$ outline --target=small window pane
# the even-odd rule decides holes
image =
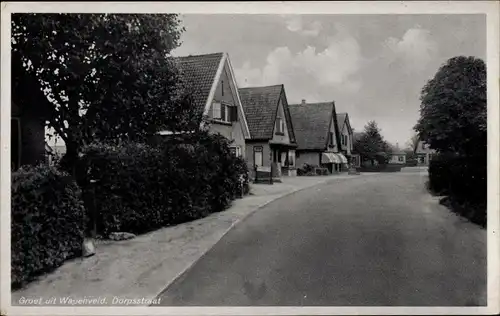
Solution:
[[[213,118],[216,119],[220,119],[222,118],[221,113],[221,104],[219,103],[214,103],[213,106]]]

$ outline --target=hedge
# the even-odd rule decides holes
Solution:
[[[86,148],[82,159],[83,167],[88,171],[85,181],[81,184],[85,192],[85,202],[89,207],[90,222],[95,217],[97,232],[104,236],[116,231],[123,231],[139,234],[163,227],[180,223],[203,217],[211,213],[224,210],[240,192],[240,176],[244,179],[245,192],[248,192],[248,173],[245,162],[231,154],[228,141],[223,136],[198,133],[194,135],[186,135],[180,139],[169,138],[157,145],[138,144],[132,143],[115,146],[103,144],[94,144]],[[97,180],[92,186],[89,180]]]
[[[84,210],[83,203],[80,198],[80,190],[67,174],[63,173],[52,167],[45,165],[40,165],[35,167],[24,167],[12,173],[11,226],[11,282],[12,288],[18,288],[31,281],[39,275],[57,268],[66,260],[81,254],[83,240]]]
[[[369,166],[362,166],[357,168],[356,167],[357,171],[364,172],[400,172],[403,166],[405,165],[395,164],[377,164],[379,165]]]
[[[455,205],[455,210],[474,221],[486,225],[487,185],[487,159],[485,155],[471,156],[460,156],[452,154],[440,154],[433,157],[429,166],[429,188],[433,193],[446,196],[450,198],[449,205]]]

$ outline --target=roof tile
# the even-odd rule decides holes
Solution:
[[[283,85],[274,85],[272,86],[258,87],[240,88],[239,91],[240,97],[249,127],[252,140],[253,139],[271,139],[274,126],[274,122],[276,118],[277,107],[283,87]]]
[[[218,68],[224,55],[223,53],[212,53],[214,54],[196,55],[192,55],[180,57],[176,57],[175,59],[181,73],[181,77],[187,87],[192,89],[196,106],[204,108],[217,73]]]
[[[321,103],[308,103],[304,105],[300,104],[289,105],[291,115],[297,143],[299,150],[304,149],[314,150],[318,149],[322,150],[326,148],[328,133],[332,116],[334,109],[334,102],[323,102]]]

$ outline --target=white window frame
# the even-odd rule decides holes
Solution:
[[[212,105],[212,116],[214,120],[222,120],[222,103],[218,102],[214,102]]]
[[[284,132],[285,126],[284,121],[282,117],[278,116],[276,119],[276,133],[284,134]]]
[[[404,162],[404,157],[403,156],[399,156],[398,159],[399,162]]]
[[[224,102],[213,102],[212,107],[212,116],[213,120],[225,123],[231,123],[230,116],[230,110],[232,106]],[[224,117],[222,117],[222,109],[224,106]],[[218,107],[218,111],[216,111],[216,104]]]
[[[229,123],[230,123],[230,106],[226,105],[228,104],[223,104],[223,105],[225,108],[225,115],[224,122]]]

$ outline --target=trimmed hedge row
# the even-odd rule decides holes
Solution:
[[[195,135],[187,135],[181,139],[169,138],[158,145],[130,144],[115,146],[101,144],[89,146],[84,152],[82,160],[84,167],[88,172],[81,185],[85,192],[85,204],[91,209],[89,220],[95,219],[97,232],[105,236],[112,232],[123,231],[139,234],[163,227],[196,219],[226,209],[232,200],[241,194],[240,178],[244,179],[244,191],[248,193],[248,174],[246,163],[241,159],[234,156],[230,151],[228,142],[223,136],[199,133]],[[92,186],[89,180],[97,180]]]
[[[405,165],[393,164],[377,164],[379,165],[369,166],[362,166],[357,168],[357,171],[364,172],[400,172],[403,166]]]
[[[52,270],[60,266],[65,260],[80,255],[84,236],[83,229],[84,208],[80,196],[80,190],[67,174],[47,165],[40,165],[36,167],[25,166],[12,174],[11,225],[11,284],[13,289],[18,288],[31,281],[38,275]]]
[[[485,155],[472,156],[468,157],[449,154],[440,154],[433,157],[429,166],[429,189],[436,194],[448,196],[450,200],[449,205],[455,205],[454,209],[463,215],[478,223],[485,225],[486,221],[487,187],[487,159]]]

